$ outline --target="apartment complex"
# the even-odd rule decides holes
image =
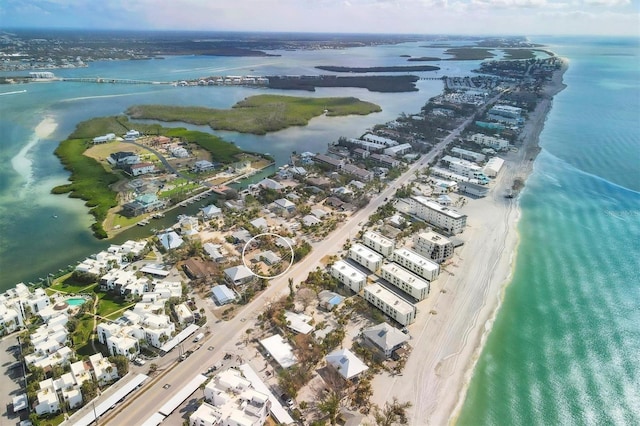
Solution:
[[[413,214],[430,224],[450,234],[457,234],[463,232],[466,225],[467,216],[447,207],[441,205],[422,196],[413,196],[410,201],[410,207]]]
[[[471,136],[470,140],[480,145],[489,147],[497,151],[503,151],[509,149],[509,143],[507,140],[490,136],[483,134],[478,133]]]
[[[374,272],[378,270],[382,264],[382,256],[365,246],[359,243],[355,243],[349,250],[349,257],[372,272]]]
[[[343,260],[339,260],[331,266],[331,275],[353,291],[358,293],[365,287],[367,276]]]
[[[395,294],[378,284],[374,284],[364,287],[364,299],[375,306],[387,315],[403,325],[407,325],[415,321],[417,310],[415,306]]]
[[[433,231],[427,231],[416,235],[414,248],[416,252],[436,262],[441,263],[453,256],[454,249],[454,245],[448,238]]]
[[[395,263],[389,263],[382,266],[381,271],[381,277],[396,287],[418,300],[423,300],[429,294],[430,286],[429,282],[412,273],[406,269]]]
[[[435,280],[439,274],[440,268],[438,264],[424,257],[412,250],[405,248],[401,248],[394,251],[392,258],[392,260],[412,272],[429,281]]]
[[[368,247],[372,249],[386,257],[390,256],[393,252],[395,245],[394,241],[383,236],[377,233],[371,231],[367,231],[363,237],[363,243]]]

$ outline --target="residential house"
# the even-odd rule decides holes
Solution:
[[[409,340],[409,336],[401,331],[385,322],[384,322],[377,325],[363,329],[361,334],[365,343],[379,351],[385,358],[391,357],[396,350],[401,348]]]
[[[345,380],[355,380],[363,373],[368,370],[367,365],[362,362],[357,356],[347,349],[338,349],[326,355],[325,360],[328,365],[332,366]]]

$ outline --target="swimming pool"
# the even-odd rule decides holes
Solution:
[[[71,306],[76,306],[81,305],[87,301],[83,298],[71,298],[66,300],[66,303]]]

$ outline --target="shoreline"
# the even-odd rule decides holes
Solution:
[[[513,280],[516,269],[516,264],[520,243],[519,224],[522,214],[520,203],[521,191],[516,200],[515,218],[508,232],[512,234],[515,241],[509,260],[509,273],[500,284],[500,292],[497,299],[497,303],[485,324],[484,328],[468,366],[465,372],[463,381],[459,386],[457,402],[449,417],[448,424],[456,424],[465,401],[470,384],[476,367],[504,300],[507,289]],[[539,121],[528,123],[523,130],[524,141],[521,148],[525,149],[525,162],[527,156],[533,155],[533,159],[527,162],[524,173],[525,189],[526,183],[533,171],[535,159],[541,150],[540,143],[540,136],[543,130],[547,117],[551,111],[553,98],[567,87],[563,81],[563,77],[568,68],[568,58],[562,58],[563,62],[562,68],[554,73],[552,81],[545,89],[544,99],[539,104],[536,109],[542,109],[542,111],[535,111],[533,118]],[[529,135],[525,134],[529,129]]]
[[[565,59],[562,69],[555,72],[553,80],[545,86],[543,97],[529,117],[521,134],[522,143],[517,151],[504,154],[505,166],[494,182],[492,190],[486,198],[470,200],[460,211],[468,216],[467,227],[460,237],[466,242],[443,267],[439,279],[432,283],[431,294],[419,307],[421,314],[409,328],[412,338],[409,343],[420,356],[409,357],[403,374],[398,376],[382,375],[375,378],[372,384],[375,391],[371,401],[381,406],[393,396],[412,404],[408,411],[410,424],[455,424],[466,395],[473,372],[501,305],[507,287],[513,277],[517,258],[518,236],[518,223],[521,216],[518,199],[505,198],[506,190],[510,188],[515,178],[526,179],[532,171],[535,157],[540,151],[538,143],[547,116],[550,111],[552,97],[566,87],[561,79],[568,66]]]

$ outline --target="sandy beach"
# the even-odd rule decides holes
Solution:
[[[459,211],[468,215],[467,229],[460,236],[466,243],[456,250],[455,256],[432,285],[430,296],[418,305],[419,313],[416,322],[409,327],[413,352],[401,376],[379,375],[373,381],[374,395],[371,401],[381,406],[395,396],[400,401],[409,401],[413,405],[409,410],[409,425],[440,425],[454,423],[463,402],[473,370],[497,313],[506,287],[510,281],[518,242],[517,224],[520,216],[517,200],[504,197],[516,178],[526,179],[532,170],[535,157],[539,151],[538,142],[547,115],[550,110],[552,97],[564,88],[562,77],[566,67],[554,74],[554,79],[546,87],[544,98],[530,115],[521,135],[522,143],[517,152],[510,152],[504,156],[505,166],[492,185],[493,189],[487,197],[468,201]]]

